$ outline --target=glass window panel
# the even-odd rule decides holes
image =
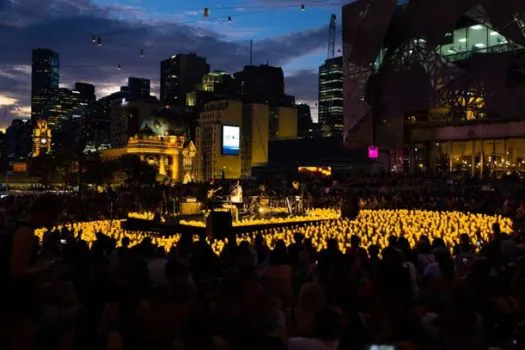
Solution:
[[[491,46],[495,46],[507,44],[507,42],[506,38],[497,32],[492,30],[490,30],[489,33],[489,45]]]
[[[460,28],[462,29],[457,29],[454,33],[454,50],[459,53],[461,52],[465,52],[467,49],[467,29],[465,28]]]
[[[480,24],[476,24],[467,28],[467,50],[471,50],[473,52],[485,52],[488,45],[487,38],[488,34],[487,27]]]

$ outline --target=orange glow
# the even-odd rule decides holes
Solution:
[[[330,176],[332,175],[332,171],[331,167],[299,167],[298,170],[301,173],[318,173],[324,176]]]

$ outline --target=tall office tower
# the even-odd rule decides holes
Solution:
[[[285,84],[283,71],[281,67],[275,67],[267,65],[261,65],[259,66],[245,66],[243,71],[235,73],[234,76],[240,85],[241,95],[244,101],[248,103],[259,103],[268,104],[272,106],[285,105],[296,105],[293,97],[285,95]]]
[[[33,123],[37,120],[43,118],[43,110],[55,91],[59,86],[60,61],[58,53],[48,49],[39,48],[32,51],[32,58],[31,109],[31,116]]]
[[[179,54],[172,57],[161,62],[160,91],[160,98],[161,102],[164,106],[177,107],[184,109],[186,100],[186,94],[196,90],[197,86],[201,84],[203,76],[210,72],[210,67],[207,63],[205,58],[196,55],[192,53],[190,54]]]
[[[86,103],[94,102],[96,100],[95,87],[94,85],[86,83],[80,82],[76,82],[73,90],[78,92],[80,94],[80,98]]]
[[[297,129],[298,137],[302,138],[304,137],[308,137],[313,135],[313,121],[311,115],[311,110],[309,105],[305,104],[296,104],[297,112]]]
[[[336,58],[327,59],[324,64],[319,67],[319,98],[318,105],[319,121],[325,136],[330,136],[335,133],[342,133],[343,129],[343,103],[344,99],[343,78],[343,61],[342,57],[334,57]]]
[[[133,98],[140,97],[149,97],[150,95],[150,80],[148,79],[133,77],[129,77],[128,80],[128,89],[129,97]]]
[[[73,110],[80,107],[83,101],[79,92],[64,88],[57,88],[52,94],[42,108],[43,112],[42,114],[47,123],[47,125],[51,130],[56,131],[60,130],[64,122],[70,117]]]

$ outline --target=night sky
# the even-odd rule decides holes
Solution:
[[[327,56],[328,25],[331,13],[337,13],[339,22],[341,5],[350,1],[344,0],[194,0],[188,1],[173,0],[0,0],[0,120],[3,127],[16,117],[30,117],[30,78],[31,50],[38,47],[49,48],[61,53],[61,86],[71,88],[75,80],[96,84],[98,98],[119,90],[120,85],[125,85],[129,75],[151,79],[153,93],[158,96],[160,61],[174,54],[194,52],[207,58],[213,70],[238,71],[249,62],[249,40],[254,39],[254,64],[267,63],[283,67],[286,77],[286,91],[296,97],[298,102],[304,101],[313,107],[317,99],[317,69]],[[98,47],[91,42],[92,35],[101,35],[103,46]],[[210,9],[210,17],[204,20],[203,11],[206,6]],[[139,54],[141,49],[145,50],[143,59]],[[306,11],[301,11],[301,4],[305,4]],[[228,16],[232,17],[232,24],[228,23]],[[336,47],[340,47],[339,33]],[[123,70],[117,69],[119,63]]]

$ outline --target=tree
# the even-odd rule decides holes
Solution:
[[[47,186],[51,185],[53,182],[57,180],[59,173],[56,158],[48,154],[45,154],[38,157],[33,158],[28,161],[28,172],[30,176],[37,177],[42,185]]]
[[[125,155],[119,159],[119,169],[123,171],[126,175],[126,182],[131,185],[152,185],[156,183],[157,171],[155,167],[140,159],[139,155]]]
[[[103,161],[99,154],[92,154],[85,157],[84,162],[82,177],[82,182],[92,184],[98,185],[102,185],[114,183],[115,179],[115,175],[119,169],[119,162],[113,160]]]

